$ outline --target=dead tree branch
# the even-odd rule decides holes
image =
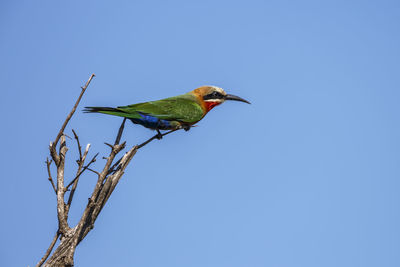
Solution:
[[[77,246],[93,228],[96,220],[120,180],[125,172],[127,166],[139,149],[156,139],[160,139],[160,134],[155,135],[144,142],[131,148],[115,162],[117,156],[126,146],[126,142],[120,143],[123,132],[126,119],[124,118],[117,134],[114,144],[105,144],[110,147],[110,151],[104,166],[101,171],[96,171],[90,168],[91,164],[95,162],[98,154],[92,157],[89,163],[85,165],[86,158],[89,152],[90,144],[87,145],[83,154],[79,138],[75,130],[72,130],[78,147],[79,159],[76,161],[78,165],[75,177],[66,187],[64,184],[64,171],[66,158],[66,154],[68,150],[64,132],[68,123],[75,112],[78,105],[91,81],[95,75],[93,73],[83,87],[80,94],[71,111],[68,115],[56,137],[54,142],[51,143],[49,148],[52,161],[46,160],[49,179],[57,196],[57,208],[58,230],[45,254],[36,266],[74,266],[74,254]],[[98,176],[92,193],[78,223],[74,227],[70,227],[68,223],[68,216],[73,198],[78,186],[79,178],[87,169]],[[50,166],[53,161],[57,169],[56,187],[51,176]],[[50,255],[58,239],[60,239],[58,246],[50,257]],[[71,187],[67,201],[65,201],[65,195]],[[179,129],[166,132],[161,137],[169,134]],[[60,142],[57,153],[57,146]]]
[[[52,160],[49,160],[47,157],[46,162],[48,175],[48,179],[50,182],[54,190],[55,194],[57,194],[57,192],[54,182],[52,178],[50,167],[51,166]]]
[[[87,145],[83,154],[82,156],[81,149],[78,136],[76,134],[74,130],[73,132],[77,141],[78,147],[79,148],[80,158],[78,161],[78,167],[76,177],[73,181],[72,188],[69,194],[69,196],[66,207],[66,215],[68,216],[69,209],[71,205],[72,201],[76,188],[78,184],[79,178],[84,171],[85,171],[87,167],[84,170],[83,167],[84,163],[88,153],[89,152],[90,144]],[[93,158],[88,165],[88,166],[95,161],[95,157],[93,157]],[[72,182],[66,187],[67,190]]]
[[[83,174],[85,170],[92,170],[88,167],[93,163],[96,162],[96,159],[99,153],[96,153],[87,165],[83,167],[82,171],[79,172],[75,177],[66,187],[67,191],[68,190],[70,186],[74,184],[79,177]]]
[[[56,147],[59,140],[63,134],[66,126],[75,112],[78,105],[79,104],[82,97],[90,83],[95,76],[93,73],[83,87],[81,87],[81,92],[76,102],[71,111],[68,115],[63,124],[55,139],[55,141],[51,143],[50,148],[50,152],[54,160],[56,158],[55,162],[57,166],[59,163],[59,155],[57,155],[56,151]]]

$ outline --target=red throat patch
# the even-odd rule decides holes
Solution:
[[[220,102],[215,101],[217,102],[205,102],[207,101],[204,102],[207,113],[209,111],[216,106],[222,103]]]

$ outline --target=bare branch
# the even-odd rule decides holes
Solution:
[[[120,179],[124,173],[125,169],[137,151],[137,146],[134,146],[123,156],[117,168],[117,171],[112,175],[108,177],[97,199],[96,204],[94,208],[92,217],[90,223],[92,229],[94,222],[112,193]]]
[[[100,175],[100,173],[90,168],[85,168],[88,170],[98,175]]]
[[[36,266],[36,267],[40,267],[46,260],[50,254],[53,249],[60,234],[58,232],[57,230],[57,232],[53,238],[53,239],[50,245],[45,254]]]
[[[98,212],[100,204],[99,195],[104,195],[105,184],[106,185],[108,181],[106,181],[103,185],[103,181],[106,179],[108,172],[115,157],[121,150],[125,148],[125,141],[121,144],[117,144],[117,142],[121,137],[124,126],[126,120],[123,120],[117,135],[114,147],[110,145],[112,148],[108,157],[105,165],[103,169],[99,174],[97,182],[87,205],[79,222],[77,226],[77,230],[79,233],[74,240],[74,244],[78,244],[82,240],[83,236],[87,234],[93,226],[93,224],[97,217],[99,213],[94,213],[95,208]]]
[[[79,138],[75,130],[72,130],[78,147],[79,156],[78,165],[75,178],[65,187],[64,184],[64,176],[65,160],[67,149],[64,131],[68,123],[75,112],[78,105],[84,93],[94,76],[92,74],[82,90],[72,110],[68,115],[57,136],[54,142],[50,143],[50,154],[57,167],[57,186],[52,183],[57,196],[57,205],[58,229],[57,234],[46,253],[38,264],[38,266],[70,266],[74,266],[74,254],[77,246],[93,228],[96,220],[124,173],[129,163],[139,149],[156,139],[161,139],[161,137],[176,131],[180,129],[171,130],[163,134],[159,133],[144,142],[129,149],[120,159],[115,162],[116,156],[126,147],[126,142],[120,143],[126,121],[125,117],[122,122],[113,145],[106,143],[111,149],[101,173],[90,168],[91,164],[96,161],[97,153],[86,166],[85,163],[91,145],[87,145],[83,154]],[[75,227],[70,228],[68,224],[68,214],[80,177],[87,170],[93,172],[99,176],[81,218]],[[48,258],[59,237],[60,237],[60,242],[52,255]],[[49,175],[51,182],[50,166],[51,162],[48,158],[46,162],[48,169]],[[71,187],[67,203],[64,198],[66,192]],[[56,148],[58,143],[60,143],[58,154]]]
[[[111,165],[115,157],[121,150],[125,148],[125,144],[127,143],[123,142],[125,143],[114,145],[111,151],[109,157],[108,155],[107,161],[104,167],[102,172],[100,174],[94,190],[91,197],[93,201],[94,201],[97,196],[98,192],[99,191],[104,179],[105,179],[107,175]]]
[[[137,149],[139,149],[143,147],[152,141],[159,138],[159,135],[157,134],[141,144],[137,145]],[[177,129],[171,130],[167,132],[162,134],[161,136],[165,136],[169,134],[178,130],[180,130],[183,128],[179,128]]]
[[[76,180],[77,179],[82,175],[85,170],[89,168],[89,167],[92,163],[96,162],[96,157],[97,157],[99,153],[96,153],[91,160],[87,165],[83,167],[82,171],[78,173],[74,179],[66,186],[67,191],[68,189],[71,185],[73,185]]]
[[[155,135],[144,142],[136,146],[138,150],[139,149],[143,147],[152,141],[160,137],[159,136],[158,134],[156,135]],[[109,170],[107,174],[108,175],[116,171],[117,170],[116,168],[119,164],[122,158],[122,156],[120,159],[115,162]],[[161,135],[164,136],[165,136],[171,133],[181,129],[182,128],[178,128],[178,129],[171,130]]]
[[[79,160],[82,161],[82,151],[78,135],[76,133],[74,130],[75,129],[72,129],[73,135],[74,133],[74,138],[76,139],[79,153]]]
[[[38,264],[39,267],[46,261],[52,250],[59,236],[61,236],[61,241],[59,246],[56,250],[51,258],[47,261],[46,266],[55,259],[59,263],[63,262],[63,265],[73,265],[73,255],[76,246],[71,248],[68,248],[66,252],[67,254],[61,258],[57,258],[56,252],[62,250],[70,240],[70,236],[74,234],[75,228],[71,229],[68,224],[67,218],[68,214],[68,210],[72,200],[73,194],[76,188],[77,180],[75,181],[73,190],[67,205],[65,203],[64,197],[66,190],[64,186],[64,176],[65,158],[67,150],[64,131],[68,123],[72,117],[85,92],[91,81],[96,76],[92,74],[86,83],[82,88],[81,92],[72,109],[65,120],[53,143],[51,141],[49,148],[52,159],[55,163],[57,168],[57,186],[55,186],[51,176],[50,167],[51,162],[48,158],[46,162],[50,181],[54,190],[55,190],[57,197],[57,206],[58,230],[46,253]],[[82,156],[82,152],[78,136],[73,129],[74,136],[77,142],[80,157],[78,163],[78,173],[81,174],[84,170],[81,171],[83,165],[89,149],[89,145],[87,146],[84,154]],[[57,145],[60,140],[59,153],[56,152]],[[95,159],[96,155],[86,167],[96,160]]]
[[[114,146],[106,142],[103,143],[112,149],[114,148]]]
[[[121,166],[119,166],[118,170],[113,175],[109,176],[98,192],[95,201],[93,201],[90,198],[88,204],[80,221],[77,226],[77,231],[79,231],[79,235],[76,240],[77,245],[90,231],[93,227],[96,220],[99,214],[104,206],[124,173],[125,169],[137,151],[137,146],[134,146],[122,157],[120,162]],[[104,175],[104,169],[101,175]],[[91,195],[93,196],[95,192]]]
[[[60,160],[59,164],[57,167],[57,212],[59,224],[59,230],[62,235],[64,235],[69,229],[67,218],[65,211],[65,207],[64,196],[65,192],[64,183],[64,176],[65,156],[68,149],[66,146],[66,142],[63,134],[60,139],[60,150],[59,154]]]
[[[59,132],[56,137],[55,141],[51,143],[50,148],[51,154],[56,164],[59,165],[59,161],[60,161],[59,157],[56,152],[56,147],[59,140],[63,134],[64,131],[69,121],[75,112],[78,105],[82,97],[85,92],[91,81],[95,76],[96,75],[92,74],[86,83],[82,88],[81,92],[76,102],[71,111],[68,115],[61,128]]]
[[[115,172],[116,169],[114,169],[118,166],[122,159],[122,157],[114,163],[110,168],[107,173],[107,175],[111,174],[111,173]]]
[[[120,140],[124,129],[125,121],[126,123],[126,118],[124,118],[122,123],[119,129],[116,139],[114,144],[116,145],[120,143]]]
[[[89,151],[90,145],[91,144],[87,144],[83,155],[83,157],[80,151],[80,157],[77,173],[76,178],[77,179],[74,179],[73,185],[67,202],[66,211],[66,216],[68,216],[69,209],[71,205],[74,194],[79,180],[80,175],[85,171],[83,170],[82,170],[85,160]],[[73,131],[75,138],[77,141],[79,149],[81,152],[81,149],[78,136],[76,135],[75,131]],[[95,157],[88,163],[90,164],[94,162],[95,161]],[[69,186],[65,187],[68,189]]]
[[[57,192],[54,182],[52,178],[50,167],[50,166],[52,162],[52,160],[49,160],[47,157],[46,162],[48,175],[48,179],[50,182],[54,190],[55,194],[57,194]]]
[[[153,140],[159,137],[157,134],[140,145],[132,147],[124,156],[110,167],[113,160],[116,154],[121,150],[118,144],[118,142],[122,133],[125,121],[125,119],[121,125],[118,134],[117,138],[109,157],[108,157],[106,165],[101,173],[100,173],[98,182],[99,186],[99,189],[94,191],[80,222],[82,225],[86,225],[89,229],[93,228],[94,223],[98,215],[101,211],[114,189],[122,176],[127,165],[136,153],[138,149],[144,146]],[[175,129],[167,132],[163,134],[163,136],[167,135],[179,129]],[[86,235],[86,230],[82,228],[82,236]],[[125,143],[121,144],[124,145]]]

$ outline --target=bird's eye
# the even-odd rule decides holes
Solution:
[[[224,97],[220,92],[216,91],[213,92],[203,97],[204,100],[211,99],[222,99]]]
[[[222,97],[222,94],[217,91],[216,91],[212,93],[214,98],[218,99]]]

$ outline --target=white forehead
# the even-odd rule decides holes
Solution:
[[[215,86],[211,86],[214,90],[219,92],[220,93],[224,95],[226,94],[224,90],[222,88]]]

